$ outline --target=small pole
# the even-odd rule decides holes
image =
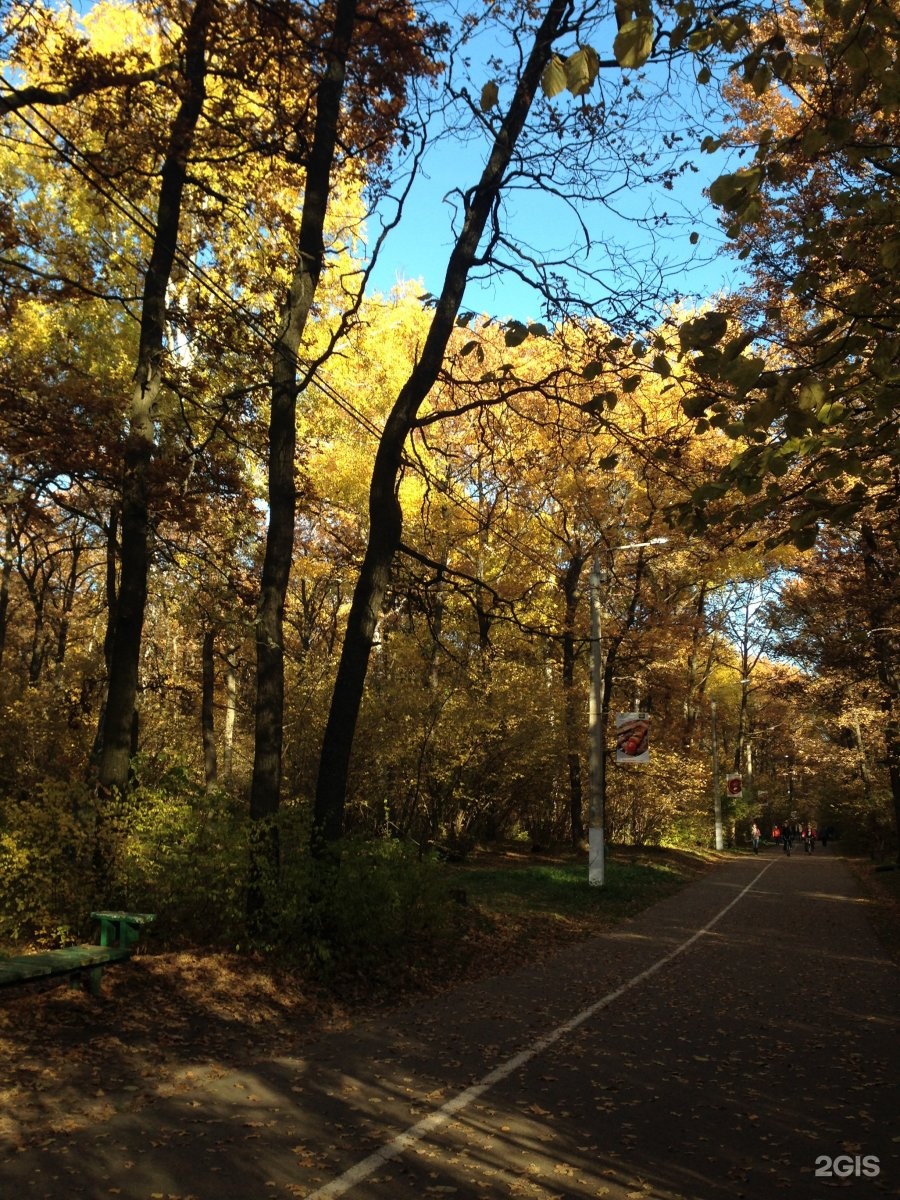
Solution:
[[[605,883],[604,807],[605,793],[605,757],[603,739],[604,680],[602,666],[601,637],[600,590],[602,577],[599,556],[594,556],[589,582],[591,629],[591,663],[589,705],[589,885],[602,887]]]
[[[606,764],[603,721],[605,705],[605,685],[601,649],[601,626],[600,593],[604,575],[599,554],[593,557],[589,583],[591,626],[591,662],[589,704],[589,885],[603,886],[605,882],[605,816]],[[643,542],[626,544],[618,549],[634,550],[667,543],[668,537],[659,537]],[[609,548],[606,553],[611,556],[614,548]]]
[[[717,708],[716,703],[713,699],[711,703],[712,723],[712,747],[714,808],[715,820],[715,847],[718,852],[724,849],[722,802],[719,773],[719,765],[717,727]]]

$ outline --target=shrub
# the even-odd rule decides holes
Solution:
[[[321,864],[313,881],[305,923],[305,942],[309,955],[323,973],[332,977],[363,973],[370,982],[385,984],[400,973],[416,974],[434,943],[449,932],[451,921],[446,885],[434,859],[420,857],[414,845],[397,840],[354,840],[347,840],[341,848],[339,866],[334,862]]]
[[[92,904],[92,862],[96,808],[95,799],[87,786],[74,782],[42,780],[27,795],[5,800],[0,805],[0,937],[12,941],[27,937],[44,944],[70,940],[71,934],[83,927]]]
[[[248,851],[249,820],[241,804],[222,789],[199,787],[177,764],[151,786],[139,784],[127,798],[123,840],[118,861],[116,898],[124,907],[157,913],[156,931],[164,936],[178,933],[210,943],[233,943],[243,927]]]

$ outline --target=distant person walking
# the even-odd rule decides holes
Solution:
[[[814,852],[817,833],[816,829],[808,821],[803,833],[804,841],[805,852],[810,853]]]
[[[786,823],[782,832],[782,844],[784,851],[787,856],[791,855],[795,832],[792,824]]]
[[[750,835],[754,853],[758,855],[761,833],[759,825],[754,821],[751,827]]]
[[[779,844],[782,836],[782,832],[780,827],[776,822],[772,829],[772,839],[776,846]]]

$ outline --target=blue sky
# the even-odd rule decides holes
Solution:
[[[702,154],[698,148],[703,134],[720,132],[719,106],[715,84],[700,89],[691,80],[697,64],[689,63],[676,75],[654,78],[655,68],[632,74],[632,84],[650,94],[657,89],[666,95],[660,123],[675,131],[681,123],[694,122],[694,133],[685,136],[683,151],[696,168],[676,177],[672,190],[646,185],[621,192],[613,204],[618,213],[598,204],[578,211],[601,246],[609,247],[605,263],[602,249],[594,252],[594,262],[569,251],[578,238],[577,223],[561,202],[533,190],[505,200],[506,227],[539,258],[560,257],[591,268],[612,279],[617,265],[627,265],[624,281],[649,254],[646,233],[632,219],[650,212],[671,214],[673,227],[659,232],[653,258],[667,277],[667,286],[698,299],[737,286],[741,279],[740,263],[718,250],[724,238],[702,190],[727,167],[723,155]],[[373,289],[387,293],[398,281],[421,280],[424,292],[439,293],[453,239],[454,189],[474,185],[483,169],[486,143],[468,128],[452,138],[444,125],[430,150],[403,219],[384,247],[372,279]],[[485,282],[470,277],[464,306],[499,318],[542,319],[541,297],[512,275]],[[453,64],[454,86],[467,85],[474,96],[492,75],[488,59],[506,54],[500,25],[485,25],[483,33],[466,42],[466,68]],[[603,69],[587,100],[612,93],[623,74],[616,68]],[[608,16],[593,31],[599,53],[608,56],[614,29]],[[638,143],[643,135],[652,153],[659,134],[632,126],[630,136]],[[582,103],[564,92],[551,103],[559,108]],[[93,0],[72,0],[76,12],[89,12]],[[432,0],[428,10],[441,13],[444,0]],[[371,219],[368,232],[373,239],[379,224]],[[508,99],[509,89],[501,86],[500,103]],[[696,247],[689,242],[692,231],[699,235]],[[472,0],[461,0],[464,10]]]
[[[533,189],[505,200],[503,226],[540,258],[564,257],[576,266],[585,265],[611,280],[624,265],[623,280],[640,273],[636,265],[651,258],[666,277],[667,286],[691,297],[704,297],[735,287],[741,278],[740,264],[731,256],[716,253],[725,240],[703,190],[729,166],[724,154],[706,155],[699,148],[704,135],[721,133],[721,105],[715,84],[697,86],[694,77],[699,65],[692,59],[664,75],[658,66],[629,76],[616,68],[603,68],[587,100],[595,104],[601,96],[609,111],[628,109],[629,116],[622,126],[622,146],[651,158],[658,151],[671,161],[676,153],[692,164],[673,179],[671,189],[651,184],[623,187],[606,206],[597,202],[580,207],[577,216],[586,223],[597,243],[589,260],[573,245],[579,241],[577,220],[561,200]],[[453,239],[453,221],[458,202],[452,191],[474,185],[481,173],[487,146],[470,114],[457,108],[451,119],[459,121],[458,133],[449,136],[447,126],[438,121],[438,138],[425,161],[422,177],[414,184],[405,216],[384,247],[373,280],[376,290],[387,291],[398,281],[422,279],[424,291],[439,293]],[[514,276],[500,280],[470,281],[465,306],[497,317],[542,318],[541,298]],[[462,74],[454,64],[454,86],[466,85],[474,97],[492,74],[486,59],[504,54],[494,26],[477,45],[466,45],[469,60]],[[672,224],[658,227],[651,256],[646,225],[636,223],[643,217],[667,213]],[[615,31],[606,20],[595,31],[599,53]],[[635,100],[624,107],[616,93],[624,74]],[[559,108],[583,103],[564,92],[550,103]],[[663,146],[663,135],[677,133],[682,137],[674,149]],[[501,107],[510,91],[501,87]],[[641,126],[641,114],[646,113],[647,125]],[[373,221],[370,236],[378,229]]]
[[[427,175],[415,186],[403,222],[392,232],[373,274],[374,287],[382,292],[405,280],[422,280],[424,292],[439,293],[453,241],[451,224],[453,215],[452,189],[476,178],[480,163],[457,150],[444,145],[429,165]],[[696,163],[702,173],[683,177],[676,183],[674,193],[658,194],[655,198],[684,208],[705,210],[705,219],[673,230],[660,248],[673,270],[675,281],[685,292],[705,297],[737,286],[741,277],[740,264],[725,252],[724,237],[715,225],[715,214],[703,196],[703,189],[724,169],[722,162],[698,153]],[[497,316],[540,319],[540,296],[513,276],[487,283],[471,282],[466,293],[466,306]],[[562,224],[565,214],[549,200],[534,197],[514,204],[514,215],[524,240],[535,246],[562,247],[571,241],[573,230]],[[640,249],[646,242],[630,224],[598,209],[597,220],[613,239]],[[689,235],[693,228],[700,234],[696,248],[690,244]],[[641,205],[653,198],[649,195],[634,198]]]

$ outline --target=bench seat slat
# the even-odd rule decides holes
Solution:
[[[0,986],[10,985],[26,980],[65,974],[82,969],[99,966],[129,958],[133,952],[132,948],[106,947],[91,945],[79,945],[71,947],[2,959],[0,957]]]

